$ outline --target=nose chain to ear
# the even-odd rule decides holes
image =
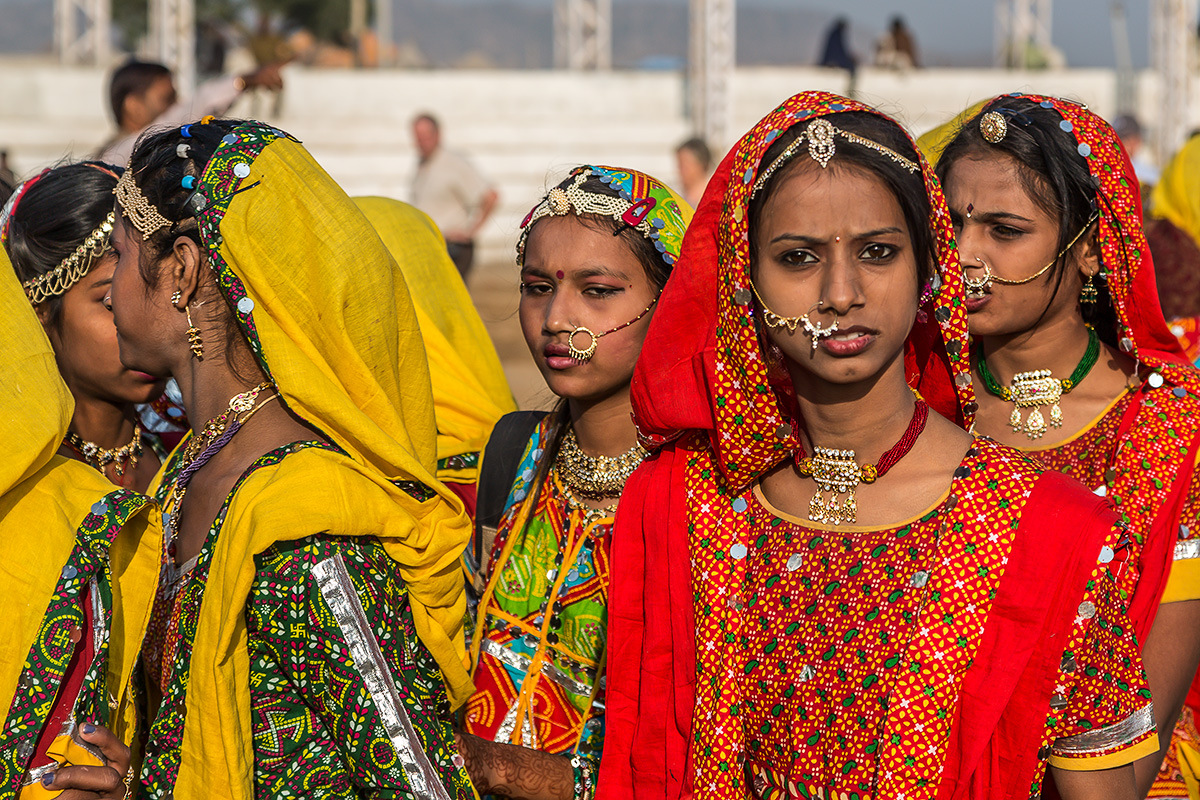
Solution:
[[[1002,278],[993,274],[989,265],[979,256],[974,259],[984,266],[984,274],[979,278],[972,278],[964,274],[964,284],[968,293],[979,294],[985,292],[994,283],[1014,286],[1026,284],[1036,279],[1045,273],[1055,264],[1071,249],[1098,218],[1098,212],[1092,215],[1085,224],[1066,246],[1062,248],[1052,261],[1033,274],[1025,278],[1015,280]]]
[[[822,299],[813,305],[805,314],[798,317],[784,317],[771,310],[762,298],[752,280],[750,286],[762,309],[763,320],[768,327],[775,328],[787,328],[790,333],[794,333],[798,326],[802,326],[805,333],[810,337],[812,351],[816,350],[820,340],[830,337],[840,329],[836,318],[827,328],[820,323],[813,323],[808,315],[814,310],[826,305]],[[830,309],[837,317],[838,313],[835,309]]]
[[[593,357],[598,347],[599,339],[609,334],[619,331],[632,325],[641,319],[652,310],[657,301],[657,297],[652,300],[648,306],[632,319],[607,331],[596,333],[584,326],[574,326],[568,340],[568,356],[580,363],[585,363]],[[587,334],[590,338],[590,343],[585,349],[578,349],[575,344],[576,335]]]

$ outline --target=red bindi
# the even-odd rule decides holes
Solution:
[[[565,277],[565,275],[564,271],[560,270],[559,269],[556,273],[556,277],[561,280]]]

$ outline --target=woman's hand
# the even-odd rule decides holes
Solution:
[[[570,800],[574,795],[574,771],[567,757],[530,749],[516,745],[493,742],[466,733],[456,732],[455,737],[468,774],[479,793],[529,800]]]
[[[44,776],[42,782],[46,788],[63,791],[57,800],[122,800],[131,794],[125,781],[128,774],[131,755],[130,750],[110,731],[102,726],[85,723],[79,726],[79,738],[99,750],[106,760],[106,766],[95,766],[79,765],[65,766]]]

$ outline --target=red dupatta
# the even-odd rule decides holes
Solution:
[[[750,303],[747,206],[762,157],[782,131],[817,117],[851,112],[880,113],[860,103],[823,92],[805,92],[791,98],[757,124],[726,157],[709,184],[686,237],[679,262],[659,302],[631,385],[635,420],[645,444],[662,444],[690,431],[711,448],[718,475],[711,479],[730,489],[742,488],[797,449],[797,434],[771,388],[756,332],[755,309]],[[634,786],[647,796],[680,796],[692,782],[689,759],[696,667],[693,644],[697,636],[689,545],[690,528],[684,452],[668,448],[650,460],[666,481],[630,479],[621,507],[640,511],[618,516],[613,559],[623,557],[610,586],[608,733],[599,789],[602,797],[626,797]],[[933,169],[921,158],[922,177],[931,201],[931,225],[941,284],[922,308],[905,351],[906,376],[935,410],[967,427],[976,408],[969,371],[967,329],[962,278],[949,212]],[[715,637],[725,624],[724,608],[702,603],[701,640]],[[669,630],[654,630],[656,646],[644,647],[641,628],[648,620],[669,620]],[[644,526],[666,524],[667,536],[652,535]],[[648,769],[640,772],[636,764],[644,758]]]
[[[1162,313],[1150,249],[1145,237],[1139,183],[1122,142],[1107,122],[1080,104],[1042,95],[1015,93],[996,97],[980,113],[985,113],[1011,98],[1025,98],[1058,112],[1064,120],[1061,127],[1073,136],[1096,186],[1097,240],[1100,244],[1102,266],[1119,325],[1114,333],[1120,349],[1138,362],[1144,382],[1120,424],[1119,439],[1133,444],[1117,453],[1111,466],[1108,495],[1137,540],[1138,577],[1129,599],[1129,615],[1141,642],[1150,631],[1169,576],[1182,508],[1193,473],[1200,436],[1198,429],[1200,374],[1186,357],[1176,337],[1170,331]],[[1164,380],[1145,381],[1150,373],[1158,373]],[[1182,446],[1168,448],[1166,441],[1179,441]]]

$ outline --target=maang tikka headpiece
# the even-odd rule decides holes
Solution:
[[[124,216],[137,228],[145,240],[162,228],[171,226],[171,222],[146,198],[138,187],[133,176],[133,171],[129,162],[120,178],[113,192]]]
[[[757,194],[775,172],[792,158],[803,144],[807,143],[810,157],[825,169],[835,153],[837,137],[880,153],[911,173],[917,173],[920,169],[919,164],[888,147],[855,133],[837,128],[826,118],[822,117],[813,120],[781,154],[767,167],[760,173],[752,188],[751,197]]]

